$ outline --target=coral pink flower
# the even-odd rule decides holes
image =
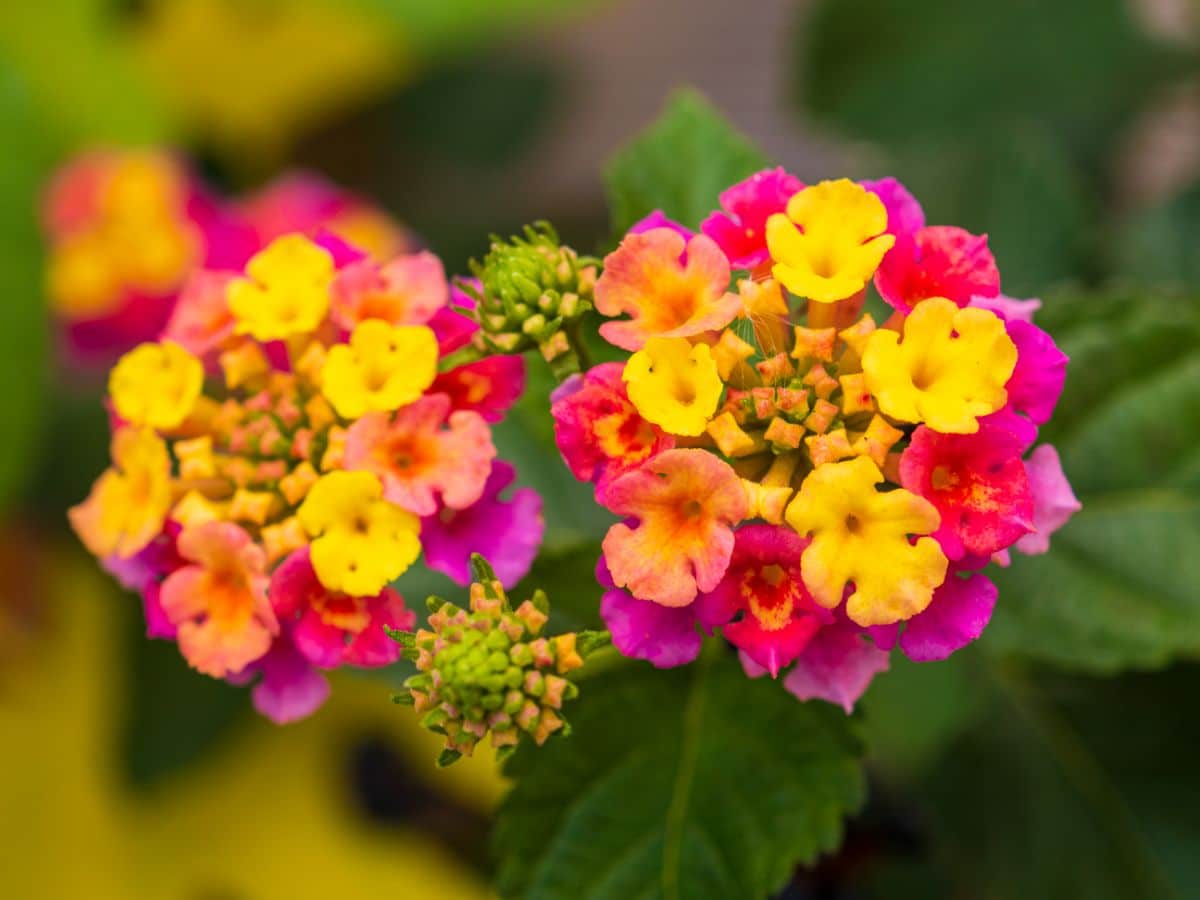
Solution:
[[[820,699],[840,706],[849,714],[876,674],[888,670],[888,653],[876,646],[857,629],[844,621],[822,628],[808,643],[792,671],[788,673],[783,682],[785,688],[800,700]],[[753,669],[748,666],[748,674],[753,674]]]
[[[1059,349],[1049,334],[1031,323],[1019,320],[1008,320],[1006,324],[1007,333],[1017,349],[1018,356],[1016,366],[1006,385],[1009,406],[1016,411],[1024,413],[1036,424],[1043,424],[1051,418],[1064,386],[1069,356]]]
[[[875,274],[875,286],[885,301],[901,312],[908,313],[919,301],[935,297],[946,297],[961,307],[969,304],[974,297],[992,297],[999,293],[1000,277],[994,258],[987,245],[987,236],[976,236],[960,228],[949,226],[928,226],[908,235],[900,235]]]
[[[779,671],[797,658],[820,628],[833,620],[832,614],[815,603],[804,586],[800,569],[801,556],[809,542],[787,527],[767,525],[748,525],[736,531],[734,549],[728,569],[716,588],[698,598],[699,616],[706,626],[723,625],[723,636],[776,678]],[[740,614],[739,621],[731,621]]]
[[[651,601],[639,599],[616,587],[612,580],[605,560],[602,556],[596,568],[597,581],[606,589],[601,602],[601,615],[612,636],[613,644],[621,654],[629,658],[646,660],[658,668],[672,668],[692,662],[699,654],[702,644],[702,637],[696,626],[695,604],[682,607],[667,607]]]
[[[267,652],[280,627],[268,599],[265,554],[246,531],[231,522],[213,521],[183,530],[178,539],[178,552],[191,563],[175,571],[162,582],[160,598],[162,610],[176,629],[180,650],[192,667],[214,677],[223,677],[241,670]]]
[[[510,464],[499,460],[494,463],[482,494],[476,502],[461,510],[445,509],[422,520],[421,535],[425,564],[463,585],[471,584],[470,557],[476,552],[488,559],[503,587],[510,588],[527,574],[540,545],[544,529],[541,497],[531,488],[521,488],[513,492],[510,500],[502,500],[500,495],[513,483],[516,473]]]
[[[318,579],[312,566],[308,546],[291,553],[276,569],[271,578],[269,592],[271,603],[280,619],[291,623],[291,637],[296,648],[311,664],[329,669],[345,664],[363,667],[376,667],[393,663],[400,657],[401,647],[386,634],[384,627],[409,630],[415,622],[415,614],[405,606],[403,599],[395,590],[386,587],[373,597],[354,597],[326,589]]]
[[[634,524],[618,523],[610,528],[602,544],[615,586],[627,588],[635,597],[668,606],[684,606],[692,602],[698,591],[713,591],[725,573],[735,544],[732,526],[746,517],[749,503],[740,479],[730,466],[709,452],[693,449],[677,449],[664,452],[612,482],[605,493],[605,505],[616,514],[632,518]]]
[[[397,257],[381,266],[367,260],[350,264],[340,271],[332,283],[330,316],[335,323],[349,331],[365,319],[378,318],[395,325],[427,324],[448,302],[449,292],[444,269],[440,260],[428,251]]]
[[[738,269],[753,269],[770,259],[766,241],[766,222],[771,215],[784,212],[791,197],[804,188],[803,182],[780,167],[761,171],[726,189],[719,197],[721,210],[710,214],[701,225],[702,232],[715,241],[728,258],[731,265]]]
[[[452,412],[450,399],[442,394],[424,396],[392,414],[370,413],[358,419],[347,431],[343,463],[348,470],[364,470],[377,474],[384,487],[384,498],[421,517],[435,514],[441,503],[453,509],[462,509],[477,501],[482,493],[496,453],[487,423],[478,413],[464,410]]]
[[[595,308],[605,316],[631,315],[629,320],[607,322],[600,326],[600,334],[613,345],[635,352],[651,337],[687,337],[722,328],[739,313],[742,303],[740,296],[728,292],[731,272],[729,262],[714,241],[702,234],[687,241],[672,229],[660,228],[637,234],[627,235],[618,248],[604,260],[604,270],[595,287]]]
[[[235,321],[227,303],[227,289],[234,277],[234,273],[203,270],[193,274],[183,288],[160,339],[174,341],[197,357],[202,359],[220,348],[233,334]]]
[[[925,227],[925,218],[923,210],[919,203],[907,189],[894,177],[886,177],[878,180],[861,182],[862,187],[879,197],[886,209],[888,218],[887,232],[897,237],[912,234]]]
[[[981,574],[972,574],[964,578],[952,572],[934,594],[929,607],[906,622],[898,640],[901,649],[909,659],[919,662],[940,661],[979,638],[989,623],[998,594],[995,584]],[[882,649],[889,650],[896,644],[900,625],[870,628],[871,636]]]
[[[1007,547],[1033,528],[1033,498],[1021,456],[1036,437],[1036,429],[1024,419],[1010,412],[1001,412],[980,420],[980,428],[975,434],[945,435],[922,425],[916,430],[900,461],[900,483],[908,490],[931,501],[942,519],[935,534],[948,558],[956,560],[968,554],[986,557]]]
[[[437,375],[428,393],[442,393],[450,398],[453,409],[474,410],[490,423],[498,423],[524,392],[526,381],[525,359],[518,355],[498,355],[462,365]]]
[[[1015,544],[1016,550],[1029,555],[1035,555],[1047,552],[1052,534],[1067,523],[1081,507],[1063,471],[1058,453],[1052,445],[1044,444],[1035,449],[1024,463],[1033,495],[1033,532],[1022,537]]]
[[[596,483],[599,499],[613,479],[635,468],[654,456],[674,446],[674,438],[642,417],[629,399],[622,376],[623,364],[614,362],[595,366],[585,374],[572,376],[553,393],[551,410],[555,425],[555,439],[564,460],[577,479]]]

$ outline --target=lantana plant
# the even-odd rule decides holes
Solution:
[[[70,511],[70,522],[85,545],[126,586],[142,594],[149,636],[174,640],[188,663],[203,674],[237,683],[256,681],[252,696],[259,712],[281,723],[309,714],[330,692],[322,671],[344,666],[377,667],[395,663],[402,651],[383,628],[409,628],[417,620],[391,584],[424,553],[425,565],[467,585],[471,552],[485,551],[495,563],[499,583],[512,584],[529,568],[543,530],[540,497],[525,487],[504,498],[516,474],[497,454],[490,429],[522,394],[524,363],[518,356],[462,354],[476,326],[449,306],[452,291],[439,259],[429,252],[401,254],[381,263],[328,230],[312,238],[297,232],[276,236],[238,271],[204,270],[190,278],[160,336],[125,352],[110,373],[111,463],[85,501]]]

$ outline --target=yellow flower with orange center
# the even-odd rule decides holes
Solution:
[[[434,332],[426,326],[394,326],[380,319],[368,319],[355,327],[348,344],[337,344],[330,349],[321,374],[322,392],[342,418],[358,418],[366,413],[391,411],[418,399],[431,384],[436,376],[439,348]]]
[[[235,279],[229,285],[227,295],[230,310],[235,318],[235,333],[250,335],[258,341],[278,340],[313,332],[326,316],[330,302],[330,287],[335,271],[333,258],[327,251],[302,235],[290,234],[278,238],[248,261],[245,270],[249,277]]]
[[[171,341],[145,343],[124,354],[110,373],[109,390],[116,413],[132,425],[163,429],[171,429],[179,426],[193,410],[202,391],[204,374],[201,362],[181,346]]]
[[[693,345],[684,338],[652,338],[627,361],[623,374],[630,400],[643,418],[674,435],[695,436],[703,433],[720,400],[723,385],[709,348],[706,344]]]

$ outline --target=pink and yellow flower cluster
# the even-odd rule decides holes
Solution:
[[[52,180],[44,198],[42,217],[47,244],[46,292],[51,309],[59,325],[66,361],[76,367],[106,368],[123,352],[160,334],[189,278],[201,270],[237,270],[275,238],[296,231],[311,237],[327,230],[382,260],[414,248],[409,233],[373,205],[317,177],[303,174],[287,175],[243,199],[226,199],[202,183],[183,159],[161,149],[90,151],[66,163]]]
[[[799,699],[822,698],[850,708],[896,645],[913,660],[941,659],[980,636],[996,603],[996,588],[981,571],[991,562],[1008,564],[1008,551],[1045,552],[1049,535],[1079,508],[1051,446],[1033,447],[1061,392],[1068,359],[1030,319],[1037,302],[1007,299],[987,239],[950,226],[927,226],[918,202],[895,179],[858,183],[843,179],[806,186],[780,168],[731,186],[696,234],[658,213],[633,228],[607,260],[594,290],[602,337],[630,354],[626,361],[601,364],[563,383],[552,403],[559,449],[575,477],[594,483],[596,500],[621,519],[606,535],[597,575],[606,588],[601,610],[620,652],[664,667],[688,663],[699,653],[703,633],[717,631],[740,650],[747,674],[779,676]],[[868,300],[889,311],[882,322],[863,310]]]
[[[80,539],[125,585],[142,592],[150,636],[174,639],[190,666],[215,678],[256,683],[253,696],[258,710],[279,722],[294,719],[315,710],[330,690],[321,671],[345,665],[371,667],[394,663],[401,650],[383,628],[411,628],[415,618],[391,584],[425,552],[425,564],[466,585],[472,551],[488,553],[505,585],[518,580],[530,566],[542,536],[541,499],[527,488],[502,498],[514,479],[513,469],[498,459],[490,430],[524,390],[522,359],[499,355],[458,365],[450,356],[470,342],[473,323],[449,307],[451,289],[439,259],[427,252],[396,255],[382,262],[328,231],[314,239],[297,232],[278,235],[236,270],[201,270],[190,279],[160,337],[125,352],[109,375],[112,464],[69,517]]]

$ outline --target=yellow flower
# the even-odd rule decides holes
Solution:
[[[357,418],[370,411],[384,412],[394,410],[418,399],[437,376],[438,342],[432,330],[425,326],[394,326],[380,319],[368,319],[355,327],[348,344],[338,344],[330,349],[321,374],[323,394],[343,418]]]
[[[204,373],[201,362],[181,346],[171,341],[144,343],[123,355],[111,372],[109,379],[109,391],[117,414],[132,425],[161,429],[170,429],[179,426],[193,410],[202,390]]]
[[[708,345],[702,344],[691,345],[685,338],[649,338],[643,348],[630,357],[623,372],[623,380],[627,383],[629,398],[643,418],[676,435],[697,436],[703,433],[720,400],[723,385]]]
[[[874,486],[884,480],[879,468],[866,456],[822,466],[808,475],[786,512],[787,523],[802,536],[812,534],[812,540],[802,556],[801,573],[806,586],[819,604],[832,609],[840,603],[847,583],[854,582],[854,591],[847,600],[846,613],[859,626],[888,625],[911,617],[928,607],[934,590],[943,583],[948,562],[935,538],[923,537],[910,544],[909,535],[929,535],[939,525],[939,515],[931,503],[901,488],[880,494]]]
[[[278,238],[252,258],[246,265],[247,278],[237,278],[229,284],[227,296],[230,310],[236,320],[235,333],[248,334],[260,341],[276,340],[314,331],[325,317],[329,306],[329,287],[335,272],[333,259],[329,253],[302,235],[290,234]]]
[[[382,499],[383,488],[378,478],[372,473],[337,471],[322,476],[312,488],[297,513],[300,523],[312,538],[311,561],[318,578],[327,589],[355,596],[373,596],[391,581],[398,577],[416,560],[421,548],[419,539],[420,521],[416,516]]]
[[[90,552],[101,558],[116,555],[123,558],[130,557],[142,549],[161,532],[171,503],[170,461],[165,443],[150,430],[125,427],[118,430],[112,438],[111,451],[114,466],[105,471],[95,483],[86,500],[69,511],[71,525]]]
[[[975,433],[978,428],[977,418],[1000,410],[1008,400],[1005,386],[1016,364],[1017,351],[1001,320],[991,311],[973,308],[961,309],[945,298],[932,298],[919,303],[905,321],[903,341],[896,332],[886,329],[874,330],[867,343],[862,362],[867,385],[885,415],[907,422],[925,422],[933,430],[944,433]]]
[[[863,289],[894,242],[894,237],[884,233],[887,226],[887,211],[877,196],[847,178],[834,181],[824,181],[804,189],[792,197],[787,206],[786,214],[775,213],[767,222],[767,247],[775,264],[772,269],[773,276],[795,295],[822,303],[831,303],[850,297]]]

